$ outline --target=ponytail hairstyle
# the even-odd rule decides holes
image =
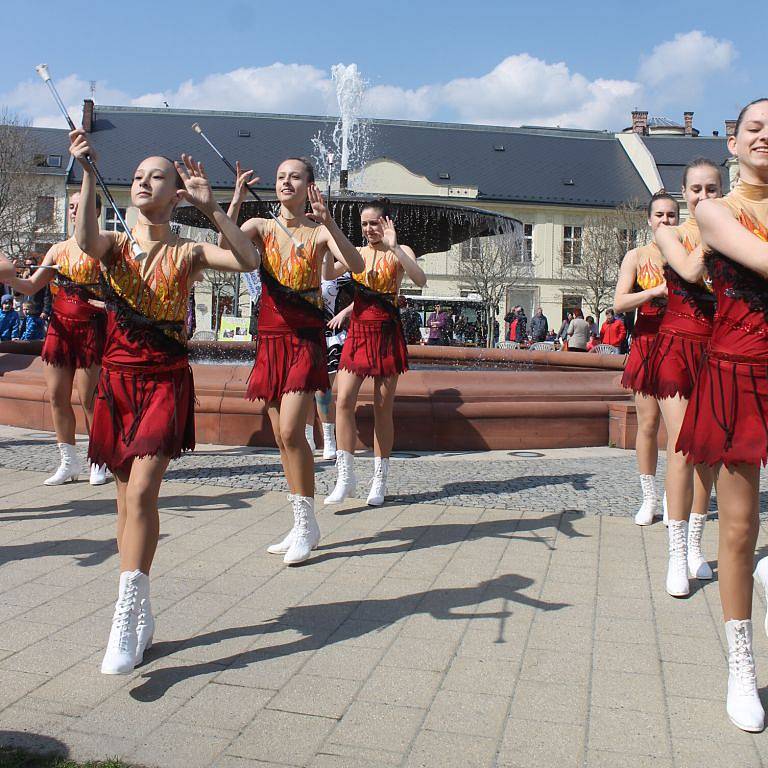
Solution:
[[[715,162],[710,159],[702,157],[697,157],[689,162],[685,167],[682,179],[682,186],[684,190],[687,185],[687,179],[689,171],[695,168],[707,167],[707,166],[713,169],[717,172],[719,184],[722,189],[722,181],[720,175],[720,167]]]
[[[652,213],[654,204],[661,200],[671,200],[674,204],[679,217],[679,204],[677,200],[663,188],[653,194],[647,206],[647,215],[649,219]]]

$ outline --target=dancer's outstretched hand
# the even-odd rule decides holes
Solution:
[[[248,188],[257,185],[261,178],[253,176],[254,171],[250,170],[242,171],[239,159],[236,163],[236,183],[232,203],[241,204],[247,198]]]
[[[174,164],[186,188],[177,191],[178,201],[185,200],[205,213],[209,213],[215,210],[217,206],[207,175],[201,162],[196,162],[190,155],[182,154],[182,163],[176,162]]]
[[[331,220],[330,212],[319,189],[315,183],[311,183],[308,187],[308,198],[313,212],[307,217],[316,222],[327,225]]]
[[[14,264],[3,251],[0,251],[0,282],[4,282],[11,278],[15,277],[16,273],[16,269]]]
[[[69,133],[70,143],[69,153],[85,168],[89,170],[89,165],[86,158],[90,157],[91,161],[95,163],[98,159],[98,155],[90,144],[88,134],[82,129],[78,129]]]
[[[382,243],[390,250],[394,250],[397,246],[398,242],[397,241],[396,230],[393,221],[388,217],[380,217],[379,222],[382,228]]]

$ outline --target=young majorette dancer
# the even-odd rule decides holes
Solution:
[[[634,517],[638,525],[650,525],[657,510],[655,479],[658,457],[657,435],[660,421],[660,411],[657,401],[639,391],[639,379],[644,375],[650,351],[661,323],[666,304],[667,292],[663,271],[663,259],[653,239],[649,244],[630,250],[622,261],[614,299],[614,311],[619,312],[638,310],[632,337],[632,344],[622,379],[622,386],[634,391],[638,428],[636,442],[636,450],[643,500],[640,508]],[[678,222],[679,206],[669,194],[662,190],[653,195],[647,207],[648,223],[654,236],[661,225],[675,226]]]
[[[692,462],[716,467],[716,486],[719,516],[719,586],[729,650],[727,713],[732,722],[743,730],[755,732],[764,728],[764,712],[758,693],[752,642],[753,561],[759,526],[759,481],[761,465],[768,459],[768,97],[747,105],[740,113],[734,135],[728,138],[728,150],[738,157],[740,180],[723,199],[702,201],[695,210],[704,248],[706,268],[711,278],[717,306],[710,348],[700,368],[676,447]],[[761,561],[755,573],[765,585],[765,561]]]
[[[347,334],[346,328],[351,314],[354,292],[352,279],[346,274],[330,280],[322,279],[321,289],[324,305],[324,313],[326,324],[325,337],[327,349],[327,367],[330,385],[328,390],[315,392],[315,403],[321,423],[323,435],[323,460],[335,459],[337,451],[335,429],[335,412],[332,388],[334,380],[338,371],[344,342]],[[310,409],[306,428],[307,440],[312,450],[315,450],[314,435],[314,427],[315,409]]]
[[[133,670],[152,641],[154,625],[149,596],[149,574],[159,537],[158,494],[169,460],[194,447],[194,387],[187,354],[185,319],[189,292],[194,278],[207,268],[229,271],[251,271],[258,266],[259,256],[250,241],[217,205],[203,167],[184,154],[182,166],[163,157],[147,157],[136,169],[131,188],[131,203],[138,211],[138,221],[132,232],[147,255],[141,260],[134,259],[126,233],[99,232],[95,201],[95,181],[85,156],[97,160],[88,134],[81,130],[71,132],[71,153],[83,166],[81,198],[76,218],[75,235],[79,248],[102,263],[104,294],[108,309],[106,339],[97,394],[89,453],[92,461],[109,466],[115,477],[117,489],[117,540],[120,559],[119,595],[101,671],[106,674],[126,674]],[[174,234],[169,224],[174,207],[184,199],[202,211],[228,239],[232,252],[207,243],[196,243]]]
[[[665,489],[669,513],[669,557],[666,588],[670,596],[683,597],[690,593],[689,578],[711,579],[713,574],[701,551],[701,541],[708,511],[713,479],[712,469],[701,464],[694,469],[676,449],[677,440],[702,359],[709,345],[715,309],[714,296],[706,287],[700,236],[695,217],[696,206],[701,200],[722,196],[720,169],[708,159],[697,159],[688,164],[683,175],[682,193],[691,216],[679,227],[659,227],[655,235],[656,242],[666,262],[664,270],[668,294],[667,307],[646,365],[638,378],[638,387],[642,393],[657,399],[667,431],[666,473]]]
[[[367,499],[369,505],[380,506],[385,500],[390,456],[394,440],[393,405],[399,375],[407,370],[407,350],[397,302],[402,277],[405,273],[419,287],[426,285],[426,278],[410,247],[398,244],[394,224],[388,217],[384,202],[374,202],[363,207],[361,214],[362,232],[368,244],[359,250],[364,260],[364,270],[353,274],[356,290],[348,335],[343,348],[337,382],[337,480],[334,490],[325,500],[325,504],[337,503],[354,494],[357,484],[354,468],[354,454],[357,438],[355,410],[359,390],[365,377],[374,377],[374,441],[375,463],[373,482]]]
[[[262,291],[255,361],[247,386],[247,399],[265,401],[287,480],[294,514],[294,526],[282,541],[267,548],[271,554],[284,554],[285,564],[296,564],[307,560],[320,540],[320,530],[314,512],[314,462],[305,431],[308,411],[314,406],[314,392],[329,390],[324,329],[323,302],[320,288],[322,267],[327,253],[343,264],[345,270],[356,271],[363,268],[362,257],[333,220],[315,183],[312,165],[305,158],[288,158],[277,168],[275,193],[281,205],[279,220],[292,233],[290,238],[273,219],[251,218],[242,225],[242,230],[262,252],[261,267]],[[235,221],[245,194],[245,184],[252,183],[247,170],[239,193],[237,187],[229,211]],[[305,214],[308,199],[312,209],[312,215]]]
[[[87,427],[90,435],[93,417],[94,397],[99,376],[104,340],[106,316],[101,299],[99,262],[81,251],[73,237],[52,245],[38,269],[27,279],[11,276],[7,281],[15,289],[26,294],[34,294],[53,281],[52,290],[54,297],[53,310],[41,355],[44,365],[44,374],[50,399],[52,418],[61,460],[57,471],[43,482],[53,487],[78,478],[83,468],[75,444],[75,414],[71,403],[72,391],[76,387],[84,412]],[[106,482],[106,467],[92,463],[90,471],[90,485],[100,485]],[[73,228],[81,194],[75,193],[70,198],[68,209],[69,222]],[[97,216],[101,206],[100,197],[96,195]]]

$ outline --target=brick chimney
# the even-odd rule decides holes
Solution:
[[[94,101],[91,99],[85,99],[83,103],[82,124],[83,130],[88,133],[92,132],[93,128],[94,114]]]
[[[686,111],[684,114],[684,118],[685,136],[693,136],[693,118],[694,112]]]
[[[735,120],[725,120],[725,135],[730,136],[735,134],[736,125],[737,121]]]
[[[636,110],[632,112],[632,131],[641,135],[648,135],[648,111],[638,111]]]

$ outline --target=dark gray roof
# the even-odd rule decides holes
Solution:
[[[41,155],[47,158],[51,156],[58,156],[62,159],[59,167],[45,166],[39,167],[39,171],[46,174],[63,176],[67,174],[70,161],[68,129],[28,127],[23,126],[18,129],[26,133],[29,143],[29,147],[33,155]],[[30,157],[28,161],[33,162],[35,158]]]
[[[497,127],[399,121],[372,120],[372,160],[386,156],[438,185],[471,186],[479,188],[478,204],[487,201],[531,202],[577,206],[614,206],[632,199],[646,200],[650,194],[614,134],[598,131]],[[232,162],[239,158],[245,167],[255,168],[265,189],[273,189],[275,169],[283,158],[293,155],[312,155],[312,138],[320,132],[327,133],[335,123],[335,118],[320,117],[96,106],[93,139],[101,156],[100,169],[109,184],[128,184],[137,163],[150,153],[178,157],[183,150],[204,161],[214,188],[231,188],[233,180],[225,166],[190,128],[196,121]],[[249,138],[237,137],[240,129],[250,130]],[[75,165],[73,181],[80,181],[80,169]],[[450,180],[439,177],[449,173]]]
[[[654,158],[665,189],[674,193],[678,192],[681,186],[683,171],[688,162],[699,157],[707,158],[721,167],[721,177],[725,190],[728,184],[728,171],[724,164],[730,156],[726,144],[726,137],[644,136],[642,139]]]

